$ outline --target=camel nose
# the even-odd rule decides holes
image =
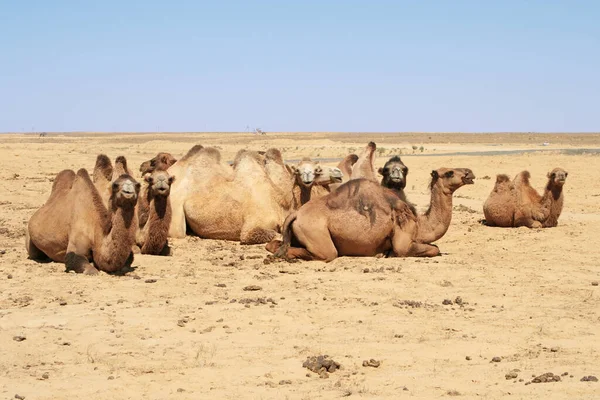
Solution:
[[[404,176],[400,168],[393,168],[391,173],[390,176],[392,180],[398,181],[404,179]]]
[[[308,184],[312,183],[314,179],[314,173],[311,171],[306,171],[301,173],[301,178],[303,183]]]

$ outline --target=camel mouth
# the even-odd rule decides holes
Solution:
[[[135,192],[131,191],[122,190],[122,192],[121,193],[124,198],[129,199],[134,198],[136,196]]]
[[[463,183],[466,184],[474,184],[474,177],[466,176],[462,178]]]
[[[399,177],[390,177],[390,180],[393,182],[397,183],[401,183],[405,180],[403,178]]]
[[[333,183],[342,183],[343,179],[341,176],[331,176],[330,181]]]

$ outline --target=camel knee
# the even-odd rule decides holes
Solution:
[[[283,244],[284,243],[280,240],[273,240],[266,244],[265,249],[271,253],[275,254],[280,248]]]
[[[413,243],[409,252],[409,256],[414,257],[435,257],[441,255],[440,251],[437,245],[417,243]]]
[[[246,231],[241,233],[240,238],[240,243],[248,245],[257,244],[267,243],[272,241],[276,237],[277,233],[273,230],[255,227]]]
[[[90,263],[86,257],[80,255],[73,252],[68,252],[65,257],[65,268],[66,266],[65,272],[73,271],[77,273],[89,273],[91,271],[90,267],[95,269]]]

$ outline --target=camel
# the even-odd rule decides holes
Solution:
[[[563,189],[568,173],[560,168],[555,168],[547,174],[548,180],[542,196],[530,185],[530,175],[529,171],[523,171],[516,176],[512,182],[508,176],[503,174],[497,175],[495,186],[483,206],[486,226],[515,227],[525,226],[531,228],[557,227],[558,219],[562,211],[564,200]]]
[[[376,144],[373,142],[369,142],[365,148],[359,156],[356,162],[352,168],[352,173],[350,179],[359,179],[363,178],[375,181],[377,180],[377,177],[375,167],[375,156]]]
[[[140,171],[143,177],[147,173],[152,173],[155,169],[166,170],[178,161],[170,153],[164,152],[159,152],[155,157],[147,161],[143,162],[140,166]]]
[[[339,168],[321,167],[318,162],[314,162],[310,158],[306,157],[301,160],[297,166],[292,166],[293,180],[293,186],[292,190],[293,196],[293,208],[298,209],[312,198],[316,198],[325,196],[330,192],[329,185],[341,182],[343,175]]]
[[[171,221],[171,206],[169,197],[170,193],[170,189],[175,177],[160,169],[155,169],[150,173],[146,173],[143,178],[147,184],[141,190],[137,205],[138,209],[139,229],[136,236],[136,241],[141,250],[141,254],[164,255],[169,255],[168,238],[168,232]]]
[[[267,175],[264,156],[256,152],[244,151],[238,154],[235,169],[222,161],[218,150],[197,145],[167,170],[169,174],[177,177],[171,187],[170,195],[172,214],[168,237],[185,237],[187,226],[197,235],[203,238],[218,239],[239,241],[243,244],[265,243],[275,237],[286,214],[282,206],[284,194]],[[286,169],[282,163],[279,169]]]
[[[462,168],[441,168],[431,172],[431,204],[426,214],[416,216],[396,192],[368,179],[358,179],[349,181],[327,196],[310,201],[298,210],[289,215],[282,228],[283,242],[276,240],[270,242],[265,248],[277,256],[288,259],[297,258],[308,260],[322,260],[328,262],[339,256],[373,256],[391,251],[395,256],[404,257],[408,256],[431,257],[440,255],[438,247],[431,244],[443,236],[447,230],[451,221],[452,209],[452,194],[459,188],[467,184],[473,184],[474,175],[470,169]]]
[[[71,170],[64,170],[57,175],[54,181],[51,193],[46,203],[34,213],[29,222],[26,237],[26,248],[31,259],[49,258],[57,262],[65,262],[67,272],[72,270],[78,273],[97,274],[99,269],[106,272],[117,272],[133,261],[132,246],[135,242],[136,225],[135,214],[135,207],[141,185],[128,175],[122,175],[112,182],[108,208],[104,206],[101,196],[85,169],[81,169],[76,173]]]
[[[416,206],[407,200],[404,190],[406,186],[406,180],[408,172],[408,168],[401,160],[400,156],[394,156],[387,161],[383,168],[379,168],[378,173],[383,176],[381,181],[381,185],[397,192],[397,193],[402,200],[407,203],[415,215],[417,215]]]

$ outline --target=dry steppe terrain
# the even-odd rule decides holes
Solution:
[[[600,382],[581,382],[583,376],[600,376],[600,215],[599,153],[580,149],[600,149],[600,134],[431,134],[271,133],[261,136],[243,133],[119,134],[53,134],[46,135],[0,134],[0,398],[53,399],[326,399],[346,397],[372,399],[432,398],[525,399],[598,399]],[[48,199],[53,177],[62,169],[93,168],[96,154],[125,155],[137,172],[137,165],[162,150],[180,156],[196,143],[218,147],[229,161],[240,148],[263,150],[278,146],[289,161],[309,156],[333,166],[340,157],[360,149],[371,139],[378,143],[377,167],[399,152],[410,170],[406,193],[422,212],[430,201],[427,186],[431,170],[442,167],[470,167],[477,177],[475,184],[461,188],[455,195],[453,221],[447,234],[437,243],[444,255],[433,259],[339,258],[332,262],[266,263],[264,247],[189,237],[172,241],[173,257],[136,255],[132,272],[120,277],[104,274],[92,277],[65,273],[63,264],[28,261],[24,247],[24,234],[29,216]],[[489,228],[481,224],[483,204],[494,184],[496,174],[530,170],[534,187],[542,190],[547,172],[558,165],[570,172],[565,188],[565,207],[558,227],[542,230]],[[301,366],[307,357],[325,354],[341,364],[341,369],[323,378]],[[559,382],[527,384],[536,376],[549,372],[562,376]],[[363,360],[379,360],[379,367],[363,366]]]

